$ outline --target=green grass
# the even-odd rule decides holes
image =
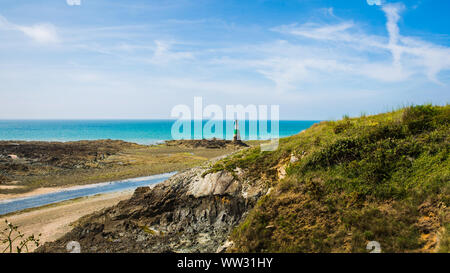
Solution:
[[[380,242],[383,252],[402,252],[437,251],[436,247],[425,248],[428,242],[422,235],[432,233],[427,238],[440,236],[441,250],[448,251],[448,232],[441,234],[438,229],[426,230],[419,225],[419,218],[430,217],[430,212],[420,211],[418,207],[428,201],[436,212],[445,216],[433,222],[438,227],[445,227],[450,203],[450,163],[449,158],[450,138],[450,106],[421,105],[408,107],[384,114],[354,118],[345,116],[343,120],[322,122],[300,134],[281,140],[278,151],[261,153],[257,147],[242,151],[215,164],[210,171],[245,169],[248,179],[265,179],[275,190],[268,196],[262,199],[241,225],[234,230],[232,237],[236,244],[234,251],[267,252],[367,252],[366,247],[368,241],[374,240]],[[277,168],[283,165],[287,168],[287,176],[280,181],[277,176]],[[291,153],[301,160],[292,164],[288,161]],[[447,247],[441,242],[447,242]]]
[[[450,223],[446,223],[441,239],[440,245],[439,252],[444,253],[450,253]]]

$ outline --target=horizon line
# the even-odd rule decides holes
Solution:
[[[51,118],[12,118],[4,119],[0,118],[0,121],[175,121],[179,120],[184,121],[211,121],[209,120],[218,121],[235,121],[236,119],[231,119],[233,120],[227,119],[179,119],[157,118],[97,118],[99,119],[91,118],[65,118],[61,119]],[[324,121],[326,120],[320,119],[279,119],[279,121]],[[237,119],[239,121],[243,120],[248,121],[272,121],[269,119]]]

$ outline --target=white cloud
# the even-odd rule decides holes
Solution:
[[[303,25],[299,27],[295,24],[286,26],[276,27],[271,30],[305,37],[308,38],[322,40],[339,40],[343,41],[346,40],[351,41],[348,39],[353,38],[347,35],[346,31],[354,26],[352,22],[345,22],[340,24],[334,25],[321,25],[312,23],[308,23]]]
[[[394,65],[399,66],[400,64],[400,60],[402,52],[402,47],[398,45],[400,34],[398,24],[400,17],[399,12],[403,9],[403,5],[398,5],[390,4],[384,6],[382,8],[386,15],[387,19],[386,27],[389,34],[389,42],[388,46],[393,56]]]
[[[346,22],[341,22],[337,24],[328,24],[306,23],[302,25],[294,24],[272,28],[271,30],[286,34],[307,38],[315,41],[339,43],[345,43],[347,46],[362,50],[367,50],[367,47],[378,48],[383,48],[387,46],[383,43],[384,37],[373,36],[365,33],[354,23],[350,21]]]
[[[367,4],[373,6],[371,5],[375,5],[379,6],[382,5],[384,1],[382,0],[367,0]]]
[[[331,7],[327,9],[329,15],[332,16],[336,16],[334,15],[334,11],[333,7]]]
[[[167,64],[171,62],[188,59],[194,59],[194,57],[192,53],[183,51],[179,52],[173,51],[171,49],[174,42],[156,40],[155,43],[156,47],[155,47],[153,56],[149,61],[150,63],[157,64]]]
[[[389,36],[368,35],[364,28],[353,22],[342,22],[335,24],[328,24],[306,23],[302,25],[294,24],[277,27],[271,30],[299,38],[302,45],[285,42],[284,49],[278,47],[278,51],[271,52],[271,56],[283,55],[283,51],[291,52],[289,56],[267,59],[263,62],[259,62],[260,67],[258,71],[267,78],[273,81],[280,90],[289,90],[308,83],[308,81],[336,78],[340,75],[344,78],[351,78],[363,76],[380,82],[402,82],[421,75],[438,84],[443,84],[438,80],[438,75],[441,71],[450,69],[450,48],[436,45],[413,37],[401,36],[398,24],[400,18],[400,13],[405,7],[400,4],[387,4],[381,7],[387,18],[386,27]],[[389,53],[392,58],[385,58]]]
[[[30,38],[39,43],[47,44],[50,43],[55,43],[59,41],[59,38],[55,27],[51,24],[45,23],[47,24],[37,24],[30,26],[26,26],[14,24],[8,21],[7,19],[0,15],[0,29],[20,31],[21,32]]]
[[[59,39],[56,30],[54,26],[50,24],[36,24],[38,25],[28,26],[16,26],[16,28],[37,42],[42,43],[55,43],[59,41]]]
[[[66,3],[71,6],[77,6],[81,5],[81,0],[66,0]]]

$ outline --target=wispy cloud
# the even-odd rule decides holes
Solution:
[[[400,66],[400,60],[402,52],[402,48],[399,44],[400,34],[398,23],[400,16],[399,14],[404,7],[402,4],[392,4],[388,5],[384,5],[382,8],[386,15],[387,19],[386,27],[389,34],[389,42],[388,47],[392,54],[393,58],[393,62],[395,66]]]
[[[66,0],[66,3],[71,6],[77,6],[81,5],[81,0]]]
[[[194,55],[190,52],[182,51],[173,51],[171,48],[173,44],[173,42],[164,41],[158,40],[156,40],[155,43],[156,46],[154,50],[153,57],[149,60],[151,63],[158,64],[165,64],[177,61],[189,59],[194,59]]]
[[[366,0],[368,5],[375,5],[379,6],[383,4],[384,2],[384,0]]]
[[[0,80],[3,89],[10,92],[0,92],[0,101],[14,101],[8,110],[0,110],[0,115],[20,117],[35,116],[47,112],[47,117],[59,117],[63,112],[68,117],[80,117],[80,107],[89,106],[83,113],[86,117],[107,117],[111,115],[126,117],[156,117],[162,113],[168,113],[175,100],[181,104],[191,100],[194,95],[204,96],[208,103],[240,104],[262,104],[273,103],[283,105],[283,116],[294,118],[327,118],[340,116],[343,111],[378,111],[382,105],[393,105],[409,102],[419,103],[430,100],[439,103],[448,101],[448,86],[450,82],[450,48],[446,39],[427,40],[447,30],[438,22],[421,26],[416,22],[408,29],[401,27],[418,17],[410,16],[402,22],[403,12],[411,6],[386,3],[391,1],[360,0],[354,5],[335,1],[332,6],[324,6],[322,1],[298,1],[291,5],[279,4],[278,14],[287,16],[273,16],[268,22],[267,17],[275,10],[264,1],[248,1],[246,5],[255,7],[255,13],[249,17],[233,10],[242,7],[240,1],[227,1],[227,9],[218,8],[216,1],[169,0],[157,5],[151,1],[99,1],[82,12],[75,0],[67,2],[62,0],[58,8],[29,0],[27,4],[21,4],[23,15],[15,14],[17,4],[5,5],[0,18],[0,46],[2,53]],[[407,31],[421,34],[423,38],[412,37]],[[421,15],[423,10],[408,10]],[[82,6],[90,3],[80,0]],[[35,46],[39,44],[53,45],[57,46]],[[347,17],[357,12],[357,17]],[[298,7],[298,13],[290,9]],[[109,103],[103,103],[106,96]],[[373,16],[377,12],[382,16]]]
[[[355,25],[351,22],[345,22],[340,24],[330,25],[322,25],[314,23],[307,23],[300,26],[296,24],[289,25],[272,28],[271,30],[294,35],[301,36],[308,38],[320,40],[333,40],[346,41],[351,42],[355,37],[348,35],[347,31]]]
[[[308,46],[297,47],[297,52],[304,51],[302,54],[296,53],[290,56],[266,59],[258,64],[263,64],[259,70],[262,75],[275,82],[279,90],[286,90],[302,83],[300,79],[309,80],[315,75],[335,73],[342,73],[347,77],[364,76],[375,80],[387,82],[400,82],[405,81],[416,75],[423,75],[433,82],[441,84],[437,76],[441,71],[450,69],[450,48],[439,46],[413,37],[401,36],[398,24],[401,12],[405,7],[401,4],[383,4],[382,9],[387,19],[386,26],[388,37],[367,34],[356,22],[348,21],[331,24],[305,23],[301,25],[297,24],[286,25],[273,28],[270,30],[300,38],[302,43]],[[285,42],[291,49],[296,47],[296,43],[290,42]],[[390,60],[385,57],[387,52],[392,56]],[[322,52],[316,55],[317,50]]]
[[[0,29],[19,31],[35,41],[43,44],[56,43],[60,41],[57,32],[56,28],[52,24],[46,23],[41,23],[33,25],[28,26],[24,25],[20,25],[9,22],[7,19],[0,15]]]

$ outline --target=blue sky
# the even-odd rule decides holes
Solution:
[[[123,0],[0,0],[0,119],[53,118],[59,119],[110,118],[170,118],[171,108],[178,104],[193,105],[193,96],[202,96],[205,104],[280,105],[281,119],[335,119],[347,114],[354,116],[363,113],[371,114],[390,110],[403,105],[425,103],[444,104],[450,101],[450,20],[448,16],[450,0],[411,0],[407,1],[371,0],[294,0],[290,1],[272,0],[223,0],[219,1],[205,0]]]

